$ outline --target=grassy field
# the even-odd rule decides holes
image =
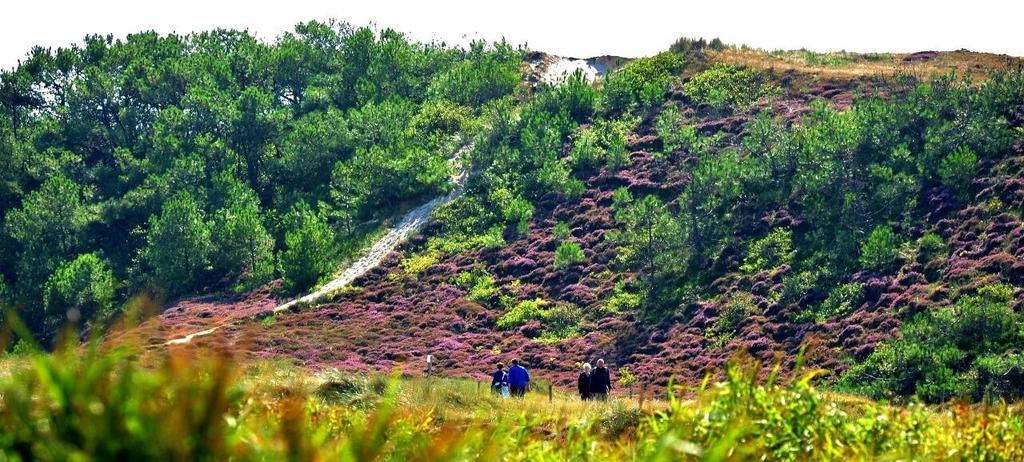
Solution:
[[[807,372],[794,381],[756,381],[756,367],[736,361],[723,381],[692,390],[676,389],[672,396],[644,401],[618,396],[606,403],[581,402],[567,391],[556,390],[550,400],[545,388],[522,399],[500,399],[472,380],[404,378],[381,375],[353,375],[334,370],[312,372],[280,362],[235,363],[230,357],[211,352],[192,356],[174,355],[142,367],[135,358],[138,352],[127,348],[105,351],[95,347],[65,349],[52,354],[24,354],[0,359],[0,460],[667,460],[1020,460],[1024,455],[1024,418],[1018,405],[891,406],[853,397],[822,392],[813,387],[814,372]]]

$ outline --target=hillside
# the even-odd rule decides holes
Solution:
[[[830,287],[789,288],[803,265],[786,263],[756,271],[741,270],[750,244],[780,228],[796,234],[812,231],[808,217],[783,208],[746,212],[753,221],[737,223],[735,237],[704,267],[699,294],[658,320],[628,309],[615,312],[607,308],[617,294],[616,284],[636,277],[616,261],[617,247],[606,234],[623,226],[614,218],[613,193],[622,186],[635,195],[678,196],[692,178],[698,154],[679,148],[668,159],[657,154],[667,152],[652,111],[627,133],[629,160],[621,169],[597,168],[578,174],[586,187],[578,199],[548,192],[535,199],[525,235],[506,228],[501,246],[453,252],[433,252],[430,240],[443,239],[451,229],[440,220],[328,303],[254,323],[236,324],[202,343],[227,341],[259,357],[291,357],[310,367],[349,370],[400,370],[415,374],[422,372],[425,355],[433,354],[444,374],[482,378],[495,361],[517,356],[563,387],[573,386],[576,363],[603,357],[616,367],[627,367],[645,383],[664,388],[670,380],[694,385],[742,350],[767,363],[780,360],[788,368],[804,346],[811,364],[831,372],[832,380],[898,334],[901,325],[917,313],[949,307],[964,295],[996,282],[1020,285],[1024,273],[1021,246],[1024,229],[1013,204],[1020,204],[1018,187],[1021,140],[983,165],[964,187],[970,192],[961,198],[943,184],[922,184],[899,239],[912,245],[926,235],[942,237],[948,257],[937,258],[922,250],[899,252],[890,268],[871,271],[854,268],[830,277],[832,287],[856,287],[861,295],[833,313],[813,314],[832,297]],[[701,137],[716,137],[719,150],[738,145],[754,131],[758,113],[769,112],[786,125],[799,125],[815,102],[824,102],[831,111],[848,111],[855,100],[869,96],[891,97],[912,91],[912,87],[875,78],[832,79],[785,70],[782,76],[767,74],[783,91],[770,102],[725,115],[693,103],[679,86],[673,85],[660,109],[676,106]],[[548,339],[546,321],[537,318],[511,330],[495,328],[511,306],[502,295],[518,303],[535,300],[578,307],[575,331],[564,339]],[[234,311],[235,305],[178,308],[164,313],[161,326],[173,335],[197,326],[195,317]],[[583,260],[559,269],[555,263],[555,251],[565,239],[581,244]],[[474,294],[475,286],[459,282],[464,275],[488,275],[494,280],[490,295]],[[722,336],[722,320],[739,304],[745,311]],[[1016,289],[1009,306],[1016,313],[1023,299]],[[561,148],[562,156],[572,157],[573,144],[568,140]],[[772,299],[789,290],[802,291],[781,301]],[[559,237],[555,226],[568,226],[568,236]],[[1020,117],[1007,121],[1012,129],[1024,122]],[[787,79],[813,87],[788,87]]]
[[[157,353],[168,340],[217,328],[171,349],[228,348],[255,358],[285,358],[314,369],[393,371],[422,375],[426,354],[436,358],[435,371],[446,376],[484,378],[496,361],[519,357],[539,376],[567,389],[575,383],[577,363],[606,358],[616,371],[628,368],[646,388],[662,390],[671,382],[694,385],[741,352],[791,371],[803,350],[806,364],[829,371],[822,382],[877,398],[1014,398],[1024,393],[1024,359],[1017,346],[1024,337],[1024,224],[1021,220],[1024,145],[1024,78],[1020,59],[968,52],[885,54],[770,52],[684,39],[654,57],[570,62],[501,44],[476,44],[469,50],[411,43],[398,34],[310,23],[272,45],[226,31],[193,37],[137,36],[126,43],[89,42],[67,71],[58,52],[4,75],[11,116],[4,131],[8,153],[3,200],[6,296],[41,337],[52,338],[67,319],[100,331],[136,293],[153,297],[156,314],[110,340],[141,337]],[[320,299],[271,314],[275,307],[328,281],[407,213],[457,189],[448,178],[462,168],[468,172],[464,193],[432,212],[433,220],[352,283]],[[150,67],[130,52],[149,49],[148,40],[171,48]],[[571,75],[557,83],[542,74],[548,68],[590,70],[598,71]]]

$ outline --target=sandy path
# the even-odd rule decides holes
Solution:
[[[561,82],[578,70],[582,72],[585,79],[591,82],[595,81],[597,77],[604,74],[605,70],[591,62],[593,60],[583,59],[567,58],[550,55],[549,56],[533,65],[536,70],[540,72],[540,77],[542,81],[550,85],[555,85]]]
[[[367,250],[365,254],[346,268],[336,277],[313,292],[275,307],[271,311],[260,312],[255,315],[234,320],[226,324],[193,333],[167,341],[164,345],[180,345],[189,343],[193,338],[209,335],[228,324],[257,318],[288,310],[303,305],[316,303],[337,290],[349,284],[360,276],[379,265],[386,255],[392,251],[406,239],[422,228],[429,220],[432,212],[437,208],[459,197],[464,191],[467,174],[463,167],[463,158],[474,146],[470,144],[458,150],[450,161],[454,166],[451,180],[454,187],[448,194],[434,199],[409,212],[393,227]]]

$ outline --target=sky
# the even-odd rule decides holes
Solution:
[[[85,35],[95,33],[120,37],[142,30],[184,33],[220,27],[246,29],[269,42],[300,21],[336,19],[355,24],[397,29],[418,40],[435,40],[457,45],[478,38],[507,41],[563,56],[586,57],[606,54],[631,57],[649,55],[665,49],[678,37],[719,37],[727,43],[745,44],[760,48],[897,52],[967,49],[1024,56],[1024,34],[1019,20],[1024,16],[1024,2],[1017,0],[928,1],[908,0],[799,0],[603,1],[518,0],[498,2],[478,0],[401,1],[397,0],[247,0],[3,0],[0,4],[0,68],[12,68],[35,45],[55,47],[81,42]]]

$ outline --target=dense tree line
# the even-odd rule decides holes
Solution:
[[[521,80],[521,51],[504,44],[473,43],[468,49],[411,42],[400,33],[309,21],[267,44],[242,31],[218,30],[185,36],[138,33],[123,39],[89,35],[82,44],[56,50],[36,48],[14,69],[0,74],[0,292],[37,334],[48,338],[73,309],[80,320],[110,312],[128,295],[149,287],[175,295],[226,289],[248,290],[282,273],[290,290],[304,290],[333,270],[333,249],[367,231],[366,221],[385,217],[403,203],[446,190],[451,166],[447,162],[461,133],[470,131],[483,106],[513,93]]]

